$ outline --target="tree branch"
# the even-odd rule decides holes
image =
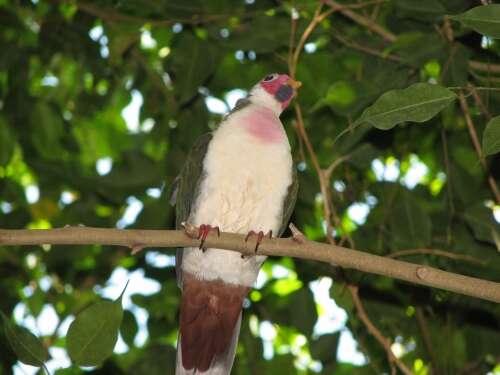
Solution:
[[[301,244],[289,238],[274,239],[264,239],[259,247],[259,254],[271,256],[287,256],[304,259],[309,259],[394,278],[413,283],[442,289],[495,302],[500,302],[500,283],[484,280],[440,270],[435,268],[387,258],[356,250],[307,240]],[[53,244],[51,245],[83,245],[90,244],[124,246],[132,249],[152,247],[195,247],[199,245],[199,241],[188,236],[184,231],[166,230],[128,230],[82,227],[68,227],[59,229],[43,230],[8,230],[0,229],[0,246]],[[239,252],[246,255],[254,255],[255,241],[252,237],[247,243],[243,234],[221,233],[220,237],[210,234],[205,243],[208,248],[220,248]]]
[[[453,252],[440,250],[441,249],[428,249],[423,248],[419,249],[409,249],[396,251],[385,255],[390,258],[397,258],[402,256],[417,255],[432,255],[437,256],[444,257],[457,260],[461,260],[480,265],[485,266],[488,262],[484,260],[477,259],[471,256],[462,254],[458,254]]]
[[[417,306],[415,309],[415,315],[419,329],[421,333],[424,345],[428,353],[431,362],[432,374],[436,375],[439,374],[438,367],[437,355],[434,351],[432,342],[431,337],[427,323],[422,307]]]
[[[489,168],[483,155],[481,145],[479,141],[478,137],[472,118],[468,104],[463,93],[459,92],[458,98],[462,111],[464,115],[471,139],[475,150],[486,175],[488,183],[492,192],[494,198],[497,204],[500,204],[500,191],[497,185],[495,180],[489,172]]]
[[[500,64],[492,64],[479,61],[477,61],[471,60],[469,63],[469,67],[475,70],[483,72],[492,73],[500,73]]]
[[[412,375],[412,373],[403,362],[396,357],[392,350],[391,345],[392,345],[390,339],[386,338],[380,331],[372,322],[368,316],[360,299],[357,286],[348,285],[357,312],[359,317],[365,325],[370,333],[372,334],[382,347],[386,350],[391,368],[395,365],[406,375]]]
[[[341,4],[335,1],[327,0],[327,4],[335,11],[337,10],[346,17],[352,20],[358,24],[363,26],[375,33],[379,35],[385,40],[389,42],[393,42],[397,39],[396,35],[385,29],[370,18],[366,17],[346,8]]]

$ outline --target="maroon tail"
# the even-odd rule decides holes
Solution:
[[[180,318],[180,342],[182,354],[182,367],[186,370],[196,370],[202,372],[207,371],[213,362],[224,358],[231,345],[233,334],[241,312],[243,300],[249,291],[249,287],[224,283],[220,280],[212,281],[201,280],[186,272],[182,273],[182,296]]]

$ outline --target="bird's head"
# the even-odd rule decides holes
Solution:
[[[301,82],[295,80],[284,74],[273,73],[267,75],[252,89],[251,94],[254,100],[265,104],[265,102],[275,108],[280,112],[286,108],[296,93],[296,90],[301,86]]]
[[[287,75],[283,74],[274,73],[268,75],[262,80],[260,81],[260,85],[266,92],[274,97],[281,105],[283,109],[287,107],[294,96],[297,89],[301,86],[301,82],[294,80]]]

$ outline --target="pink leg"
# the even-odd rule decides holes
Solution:
[[[256,232],[252,230],[250,231],[249,231],[245,238],[245,241],[246,243],[251,235],[256,235],[257,237],[255,249],[255,254],[257,254],[258,248],[264,237],[264,236],[268,236],[268,238],[272,238],[272,230],[271,230],[266,234],[265,235],[263,231]]]
[[[220,236],[220,230],[218,226],[213,227],[210,225],[202,224],[199,226],[198,237],[196,238],[201,239],[201,241],[199,247],[199,249],[203,251],[203,252],[207,250],[203,246],[205,241],[207,237],[211,231],[215,231],[217,232],[217,236]]]

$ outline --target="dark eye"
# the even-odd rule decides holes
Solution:
[[[270,81],[275,80],[273,79],[277,78],[277,74],[269,74],[271,75],[267,75],[263,80],[264,81],[268,81],[266,82]]]

